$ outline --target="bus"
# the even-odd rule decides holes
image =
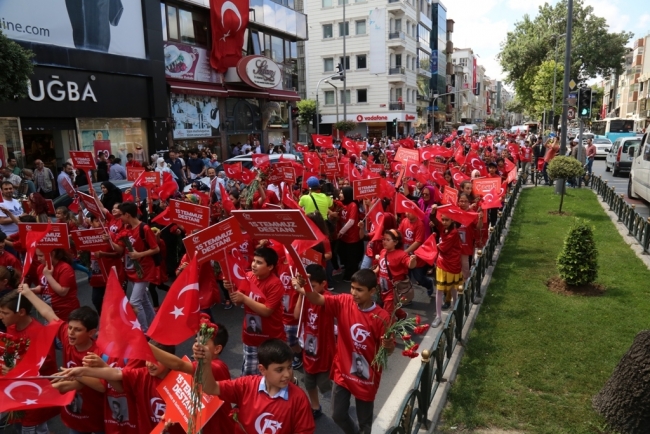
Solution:
[[[635,136],[636,134],[634,130],[634,120],[630,119],[614,118],[605,118],[607,119],[596,121],[592,121],[591,131],[596,137],[603,138],[607,138],[613,142],[620,137],[624,137]]]

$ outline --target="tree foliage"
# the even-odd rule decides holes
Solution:
[[[317,104],[315,100],[308,99],[304,99],[297,103],[297,107],[299,111],[298,118],[300,124],[306,126],[308,130],[309,123],[312,122],[317,110]]]
[[[598,266],[597,261],[598,253],[594,239],[593,228],[584,221],[576,219],[567,236],[564,242],[564,246],[557,259],[557,265],[560,276],[567,284],[576,286],[590,284],[596,280],[598,272]]]
[[[561,35],[566,31],[567,8],[568,0],[560,0],[555,6],[547,3],[539,7],[537,16],[533,18],[525,14],[521,21],[515,23],[515,30],[508,33],[499,53],[499,60],[506,75],[506,82],[514,85],[515,91],[528,111],[535,111],[533,86],[540,69],[545,62],[553,61],[555,57],[556,40],[553,35]],[[610,33],[605,18],[595,16],[592,6],[586,6],[584,0],[574,0],[573,13],[571,76],[577,82],[622,72],[621,60],[625,53],[625,46],[633,36],[631,32]],[[559,63],[563,63],[565,48],[564,38],[558,38],[557,58]],[[547,77],[548,63],[538,80]],[[560,99],[562,94],[562,87],[558,84]],[[549,97],[548,104],[550,109],[551,102]],[[558,81],[560,76],[558,67]]]
[[[355,129],[357,124],[356,122],[347,120],[343,120],[338,122],[334,124],[334,128],[339,131],[344,132],[346,133]]]
[[[551,110],[551,103],[553,99],[553,84],[556,64],[554,60],[549,60],[543,62],[537,69],[533,80],[532,89],[532,98],[531,102],[527,108],[527,112],[537,118],[542,116],[544,110]],[[562,111],[562,103],[563,75],[564,67],[563,63],[558,62],[557,67],[555,105],[553,108],[555,114],[560,114]]]
[[[552,179],[562,183],[567,179],[577,178],[584,175],[584,169],[581,163],[576,159],[572,157],[560,156],[555,156],[550,162],[547,167],[547,173]],[[562,194],[558,212],[562,212],[563,201],[565,192],[564,186],[562,186]]]
[[[10,101],[27,97],[28,92],[29,78],[33,72],[32,58],[34,54],[30,51],[25,49],[18,44],[6,37],[0,30],[0,102]]]

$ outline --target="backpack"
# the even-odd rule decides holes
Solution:
[[[147,250],[151,249],[146,239],[144,231],[144,226],[147,226],[143,223],[142,222],[139,226],[139,235],[145,246],[146,250]],[[162,262],[162,256],[159,251],[158,253],[157,253],[153,255],[152,256],[154,263],[156,266],[160,266]]]

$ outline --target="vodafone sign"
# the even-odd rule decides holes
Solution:
[[[415,113],[391,112],[385,113],[369,113],[347,114],[347,120],[354,121],[358,123],[392,123],[395,118],[399,122],[415,122],[417,116]],[[328,115],[322,114],[322,124],[333,124],[337,122],[336,114]]]

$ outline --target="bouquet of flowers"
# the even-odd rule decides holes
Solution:
[[[117,234],[117,238],[123,242],[127,251],[130,252],[134,252],[133,244],[130,239],[130,232],[127,230],[122,230]],[[142,267],[138,260],[128,258],[128,260],[132,262],[136,272],[138,278],[144,278],[144,273]]]
[[[198,427],[200,426],[200,414],[202,406],[203,386],[203,370],[206,369],[204,360],[200,358],[197,362],[197,367],[193,377],[190,413],[191,416],[188,421],[188,427],[187,434],[194,434],[202,432]],[[210,322],[210,316],[202,312],[200,316],[200,325],[197,334],[197,343],[200,345],[206,345],[207,341],[214,338],[218,330],[218,326]],[[211,369],[208,365],[207,369]]]
[[[402,353],[403,356],[413,358],[419,355],[417,351],[420,345],[415,343],[411,340],[412,334],[423,334],[430,328],[429,324],[421,325],[421,316],[417,315],[413,318],[408,318],[395,321],[391,323],[385,323],[386,329],[383,338],[390,339],[397,334],[405,344],[406,348]],[[377,352],[371,364],[372,367],[378,370],[382,370],[386,368],[388,363],[388,351],[382,345]],[[401,299],[396,305],[390,318],[394,318],[396,311],[401,308],[406,299]],[[378,319],[380,316],[374,315]]]
[[[30,340],[23,338],[16,338],[7,334],[2,334],[0,341],[2,344],[3,349],[2,357],[4,365],[8,368],[14,368],[19,360],[21,359],[27,350],[30,344]],[[10,423],[14,423],[20,421],[24,415],[24,411],[10,411],[7,417],[7,421]]]

